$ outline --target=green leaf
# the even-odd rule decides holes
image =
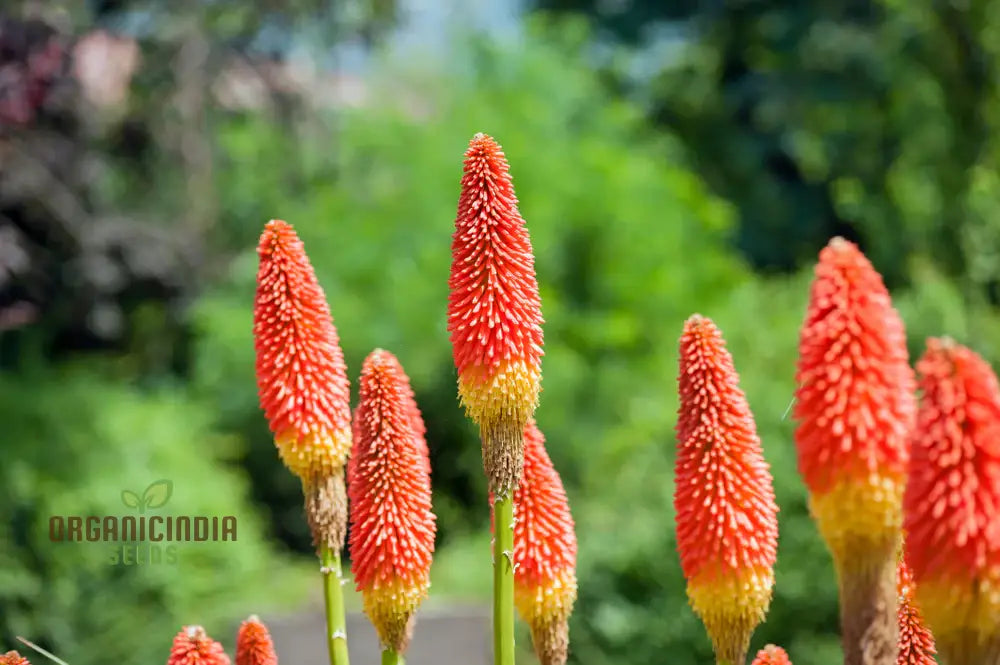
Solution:
[[[121,499],[124,505],[130,508],[140,508],[140,498],[133,492],[129,490],[123,490],[121,493]]]
[[[173,485],[171,480],[161,479],[150,484],[144,492],[142,500],[144,507],[155,508],[161,507],[167,503],[172,494]]]

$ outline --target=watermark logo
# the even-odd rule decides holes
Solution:
[[[111,565],[177,564],[179,559],[178,543],[237,542],[238,526],[236,517],[231,515],[220,516],[159,514],[159,510],[167,505],[173,495],[174,485],[168,478],[151,482],[141,493],[126,489],[119,495],[125,507],[132,510],[135,514],[115,515],[54,515],[49,518],[49,534],[51,542],[90,543],[107,543],[111,547],[105,551],[105,561]]]

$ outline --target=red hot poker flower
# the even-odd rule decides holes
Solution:
[[[17,651],[10,651],[0,656],[0,665],[31,665],[29,661],[21,656]]]
[[[349,386],[342,352],[327,302],[300,240],[291,225],[281,220],[272,220],[266,225],[258,246],[259,266],[254,316],[257,379],[260,399],[284,463],[309,486],[315,479],[336,475],[343,469],[351,444]]]
[[[399,653],[405,652],[409,638],[407,624],[427,593],[436,528],[431,506],[430,469],[422,419],[406,374],[396,358],[387,351],[375,349],[364,362],[360,385],[360,402],[355,414],[355,441],[348,467],[351,530],[350,541],[352,568],[358,589],[363,596],[365,610],[385,646]]]
[[[770,644],[759,651],[756,656],[751,665],[792,665],[791,661],[786,651],[781,647]]]
[[[567,498],[562,482],[545,449],[543,436],[532,418],[525,427],[525,457],[523,479],[514,494],[515,522],[513,551],[515,604],[521,616],[530,626],[536,653],[542,665],[564,665],[568,656],[568,622],[577,594],[576,566],[577,540]]]
[[[272,639],[266,627],[257,616],[252,615],[240,625],[237,637],[236,654],[236,665],[278,665],[278,660]]]
[[[899,633],[899,647],[896,665],[936,665],[934,655],[936,651],[933,636],[925,624],[921,613],[914,600],[914,587],[912,574],[906,562],[905,557],[901,555],[897,570],[898,604],[897,614]]]
[[[809,490],[811,510],[838,566],[866,568],[873,557],[886,560],[894,570],[901,520],[901,502],[908,460],[908,438],[915,412],[913,373],[909,367],[904,328],[879,274],[854,244],[836,237],[821,252],[800,337],[795,416],[799,422],[795,434],[800,471]]]
[[[937,647],[949,665],[995,662],[1000,656],[1000,522],[997,518],[1000,504],[1000,388],[991,367],[973,351],[948,339],[928,339],[926,351],[917,364],[922,398],[913,443],[913,457],[904,501],[907,557],[916,582],[916,597],[937,642]]]
[[[186,626],[175,636],[167,665],[230,665],[231,661],[221,645],[209,637],[201,626]]]
[[[480,133],[474,136],[466,153],[452,249],[448,326],[459,377],[459,394],[468,414],[481,428],[484,447],[484,463],[493,488],[503,494],[516,487],[520,477],[523,453],[522,431],[537,404],[540,387],[540,363],[543,341],[541,308],[529,235],[518,209],[507,162],[500,146],[490,137]]]
[[[744,662],[753,630],[763,620],[770,602],[774,580],[778,530],[776,504],[771,473],[763,455],[755,424],[721,333],[711,320],[694,314],[686,323],[680,340],[679,417],[676,428],[679,444],[676,457],[675,504],[678,547],[692,607],[704,622],[720,662]]]

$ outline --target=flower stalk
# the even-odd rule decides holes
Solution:
[[[301,242],[291,225],[281,220],[271,220],[265,227],[258,245],[259,264],[254,312],[254,331],[259,399],[273,433],[281,460],[302,482],[305,512],[320,562],[324,593],[327,636],[331,665],[348,665],[340,559],[346,533],[347,503],[344,477],[346,461],[351,447],[351,419],[349,401],[349,383],[339,339],[325,296]]]
[[[674,501],[678,546],[690,604],[709,632],[718,665],[742,665],[746,660],[752,633],[766,615],[772,595],[778,536],[777,511],[770,468],[764,459],[754,420],[721,332],[710,319],[695,314],[686,321],[680,341],[678,389],[681,402],[676,426],[678,445],[675,467],[675,490]]]
[[[489,135],[475,134],[466,152],[452,246],[452,263],[449,281],[448,326],[458,378],[459,396],[468,416],[480,427],[484,468],[493,497],[497,523],[493,545],[494,665],[514,665],[513,551],[513,493],[520,483],[524,461],[524,428],[537,406],[540,389],[543,334],[541,310],[530,237],[519,212],[508,165],[501,147]]]
[[[902,496],[906,481],[910,437],[915,411],[913,370],[909,366],[904,328],[881,277],[855,244],[836,237],[821,251],[815,271],[806,317],[800,333],[795,412],[798,467],[808,489],[810,512],[833,558],[840,595],[841,636],[846,665],[895,665],[897,650],[896,592],[895,575],[902,521]]]

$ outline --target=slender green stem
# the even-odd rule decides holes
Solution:
[[[391,649],[386,649],[382,652],[381,661],[382,665],[405,665],[405,661],[403,656],[397,652]]]
[[[331,665],[349,665],[346,628],[346,620],[343,599],[340,555],[324,545],[321,550],[321,559],[323,578],[328,651]]]
[[[513,503],[512,492],[508,492],[504,497],[497,496],[494,505],[494,550],[493,557],[494,569],[493,610],[494,632],[494,665],[514,665],[514,614],[513,591]]]

